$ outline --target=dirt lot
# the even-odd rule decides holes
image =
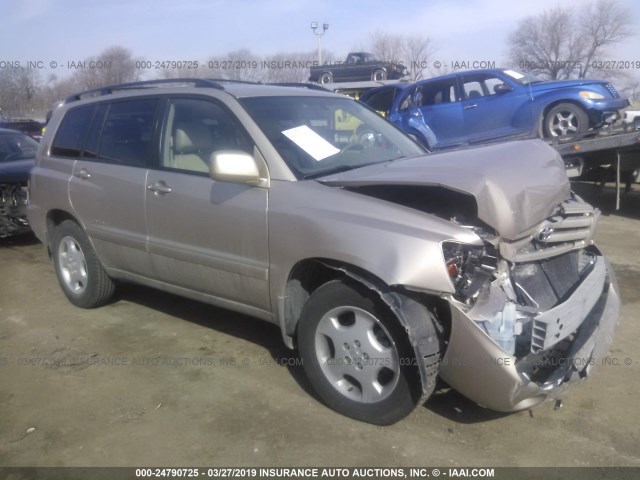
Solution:
[[[254,319],[143,288],[128,286],[120,289],[118,302],[91,312],[73,307],[63,296],[42,246],[32,237],[0,242],[0,433],[0,466],[174,466],[211,465],[275,466],[314,465],[359,466],[640,466],[640,410],[637,403],[640,398],[640,301],[640,187],[623,197],[623,210],[613,213],[614,196],[610,187],[600,194],[590,184],[576,187],[604,211],[596,239],[613,263],[621,286],[624,309],[609,358],[611,365],[601,366],[589,380],[573,389],[558,409],[550,401],[528,411],[505,415],[484,410],[451,391],[437,394],[405,420],[391,427],[375,427],[347,419],[327,409],[312,396],[294,355],[283,347],[278,329]]]

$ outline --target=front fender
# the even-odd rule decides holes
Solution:
[[[389,202],[313,181],[295,182],[274,181],[270,188],[269,203],[270,282],[272,305],[278,305],[278,298],[284,291],[291,272],[298,263],[306,259],[327,259],[354,266],[373,275],[389,286],[400,285],[438,293],[453,291],[443,258],[441,242],[451,240],[482,246],[482,241],[472,232],[440,218]]]

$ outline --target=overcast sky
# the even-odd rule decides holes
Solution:
[[[497,66],[503,65],[507,49],[507,37],[522,18],[540,13],[559,4],[558,0],[537,0],[530,2],[511,0],[322,0],[312,1],[289,0],[0,0],[0,61],[55,60],[59,61],[80,60],[99,53],[109,46],[120,45],[129,48],[136,57],[144,57],[148,60],[194,60],[205,61],[212,56],[243,48],[260,55],[314,50],[316,42],[309,22],[329,23],[329,29],[323,39],[323,48],[341,57],[351,50],[366,47],[371,32],[377,30],[400,34],[418,33],[430,36],[437,48],[436,58],[446,63],[456,60],[494,60]],[[625,60],[640,60],[640,52],[637,47],[640,37],[636,36],[612,52],[613,58]],[[636,0],[623,0],[632,12],[634,25],[640,25],[640,2]],[[575,8],[586,0],[560,3]],[[58,68],[57,75],[65,76]]]

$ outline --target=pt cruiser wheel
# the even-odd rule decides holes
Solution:
[[[105,272],[88,239],[79,225],[72,221],[67,220],[61,223],[55,230],[53,240],[53,259],[58,280],[66,296],[74,305],[85,308],[92,308],[105,304],[112,297],[114,290],[114,283]]]
[[[303,309],[298,332],[299,348],[306,374],[321,399],[329,406],[340,413],[356,419],[381,425],[391,424],[401,419],[413,410],[420,395],[419,375],[406,334],[393,314],[374,294],[359,286],[346,284],[340,281],[332,281],[317,289],[312,295]]]
[[[589,121],[587,115],[583,109],[571,103],[562,103],[551,108],[544,118],[544,135],[548,137],[560,137],[582,132],[587,130]]]

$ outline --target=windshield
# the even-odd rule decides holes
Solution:
[[[4,162],[21,159],[34,158],[39,145],[37,141],[26,135],[20,132],[0,132],[0,162]]]
[[[416,143],[377,114],[353,100],[348,98],[291,96],[293,97],[260,97],[241,99],[242,104],[256,122],[298,179],[315,178],[337,172],[425,153]]]
[[[506,69],[502,72],[521,85],[525,85],[542,82],[543,80],[531,74],[525,73],[510,69]]]

